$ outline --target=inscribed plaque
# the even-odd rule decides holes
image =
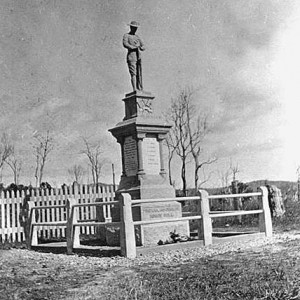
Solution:
[[[143,141],[143,164],[144,170],[146,174],[159,174],[160,170],[160,161],[159,144],[156,138],[144,138]]]
[[[164,203],[166,204],[162,204],[148,205],[150,206],[143,205],[141,209],[142,213],[142,216],[143,220],[167,219],[172,218],[177,218],[182,216],[181,211],[181,205],[178,203]]]
[[[128,176],[133,176],[137,174],[138,170],[138,164],[137,149],[137,145],[136,140],[131,136],[127,136],[129,137],[125,137],[123,146],[124,148],[124,162],[125,174]]]

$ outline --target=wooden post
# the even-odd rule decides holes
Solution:
[[[36,221],[36,216],[35,212],[36,211],[31,208],[35,207],[34,201],[31,201],[29,195],[26,195],[23,200],[20,211],[19,216],[19,222],[23,229],[23,233],[25,238],[26,245],[28,249],[31,249],[32,239],[32,223]],[[34,236],[34,243],[37,243],[37,237],[35,238]],[[5,219],[2,218],[2,225],[3,225]],[[2,206],[2,214],[4,214],[4,210]],[[5,226],[2,226],[2,228],[5,228]],[[4,203],[3,200],[2,203]]]
[[[113,221],[112,220],[110,213],[110,206],[106,205],[103,205],[103,210],[105,219],[105,223],[109,223]],[[108,202],[112,200],[110,200],[110,195],[109,191],[111,186],[104,186],[105,195],[104,200],[104,202]]]
[[[120,208],[121,216],[120,237],[121,255],[126,257],[129,258],[135,258],[136,256],[136,249],[135,234],[133,222],[132,213],[131,197],[129,194],[125,193],[121,195],[121,200],[120,202],[121,206]]]
[[[209,215],[210,210],[209,203],[208,193],[204,190],[199,190],[200,198],[201,215],[202,219],[201,218],[202,226],[202,230],[201,234],[203,239],[204,246],[206,246],[212,244],[212,221],[210,216]]]
[[[259,216],[259,228],[260,232],[265,232],[266,237],[272,237],[272,221],[271,216],[268,199],[268,189],[265,187],[263,186],[259,188],[259,189],[262,194],[261,199],[262,197],[262,201],[260,203],[260,208],[264,209],[263,210],[263,213],[260,213]]]
[[[81,246],[80,245],[80,236],[79,238],[80,232],[80,227],[76,226],[73,225],[76,224],[78,220],[78,207],[72,207],[77,203],[76,199],[67,199],[66,203],[67,207],[67,217],[68,215],[67,224],[66,234],[67,242],[67,252],[68,254],[72,254],[73,250],[73,248]]]
[[[2,241],[6,240],[5,239],[5,233],[4,228],[6,227],[5,224],[5,202],[4,204],[5,199],[5,195],[3,191],[1,191],[0,194],[0,207],[1,211],[0,220],[0,225],[1,231],[0,229]],[[25,238],[26,240],[25,230],[24,228],[24,232]],[[21,219],[20,215],[19,218]],[[23,226],[22,223],[21,226]]]
[[[107,218],[106,222],[112,222],[111,211],[111,207],[113,206],[109,205],[106,205],[107,213]],[[114,193],[116,189],[115,190],[115,186],[114,185],[112,190],[112,186],[110,186],[110,191],[111,191],[108,201],[111,202],[109,201],[114,201]]]
[[[243,209],[242,204],[242,199],[240,198],[233,198],[233,202],[234,210],[236,210],[238,211]],[[238,188],[238,180],[233,180],[231,184],[232,194],[237,194],[239,193]],[[238,224],[242,225],[242,215],[239,215],[237,216]]]
[[[37,222],[36,221],[37,217],[36,219],[37,214],[36,213],[36,209],[34,209],[32,208],[36,206],[35,205],[34,201],[29,201],[27,202],[29,215],[28,222],[28,224],[26,230],[30,231],[29,232],[28,234],[27,232],[28,242],[26,241],[29,250],[30,248],[31,250],[31,246],[37,246],[38,244],[38,236],[37,232],[38,232],[37,226],[32,225]]]
[[[203,239],[203,233],[202,218],[198,220],[197,219],[198,227],[198,240]],[[201,191],[199,191],[199,201],[198,199],[196,206],[197,204],[197,213],[200,217],[202,215],[201,204]]]

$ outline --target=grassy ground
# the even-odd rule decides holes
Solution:
[[[105,257],[80,255],[68,256],[64,254],[40,253],[20,249],[0,250],[0,299],[105,299],[257,299],[300,299],[300,203],[289,203],[285,217],[274,222],[276,234],[273,239],[246,243],[229,243],[211,246],[206,248],[183,251],[173,251],[162,254],[152,254],[132,260],[116,257]]]
[[[287,240],[261,247],[254,247],[245,251],[241,250],[208,256],[188,263],[180,263],[168,265],[148,264],[124,270],[118,270],[113,278],[104,286],[99,289],[92,284],[88,284],[77,290],[68,299],[190,299],[300,299],[300,251],[299,240]]]

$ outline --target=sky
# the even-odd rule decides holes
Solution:
[[[33,151],[34,137],[38,134],[44,135],[49,129],[54,138],[55,145],[45,169],[44,180],[55,186],[73,180],[66,171],[75,164],[87,165],[87,160],[81,152],[84,147],[82,137],[92,142],[100,141],[103,149],[103,156],[106,160],[101,181],[112,182],[112,164],[114,164],[118,182],[121,171],[121,155],[119,145],[108,131],[124,117],[123,96],[132,90],[126,63],[126,51],[122,45],[122,35],[128,31],[128,23],[134,19],[142,24],[138,32],[146,46],[146,50],[143,54],[143,73],[144,89],[155,95],[155,112],[160,113],[167,111],[173,98],[185,87],[193,87],[196,91],[194,98],[199,113],[209,113],[211,132],[204,141],[203,159],[217,156],[218,160],[204,171],[212,176],[207,185],[220,186],[220,174],[229,168],[230,161],[239,168],[238,179],[245,182],[260,179],[297,181],[296,169],[300,162],[300,143],[296,137],[300,122],[298,115],[300,95],[298,79],[300,74],[300,3],[296,0],[285,1],[277,0],[152,0],[103,0],[99,1],[57,0],[1,0],[0,8],[0,130],[7,133],[23,162],[20,183],[34,183],[35,156]],[[2,173],[4,184],[12,183],[12,174],[6,166]],[[180,187],[180,178],[174,161],[174,173],[176,186]],[[192,164],[188,164],[191,185]],[[84,181],[91,181],[91,177],[86,175]]]

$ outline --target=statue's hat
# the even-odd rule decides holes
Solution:
[[[134,27],[138,27],[141,25],[139,23],[135,21],[131,21],[131,23],[127,25]]]

